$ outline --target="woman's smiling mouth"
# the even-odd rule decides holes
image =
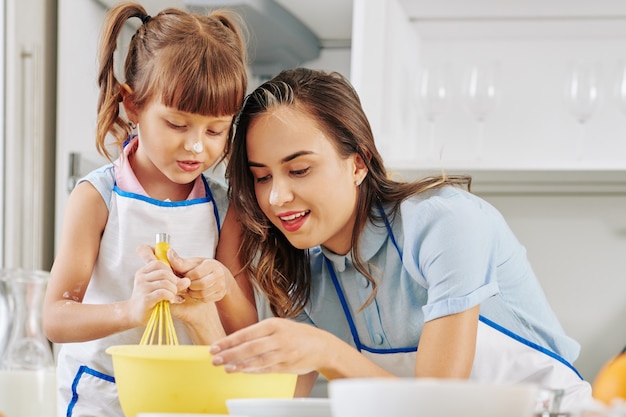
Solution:
[[[304,223],[307,217],[310,212],[309,210],[304,210],[306,211],[292,212],[281,214],[277,216],[281,221],[282,225],[286,231],[291,232],[297,231]]]

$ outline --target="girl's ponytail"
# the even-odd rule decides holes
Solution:
[[[105,20],[102,31],[99,54],[98,85],[100,90],[98,102],[97,113],[96,146],[99,153],[111,160],[112,156],[106,146],[106,136],[110,133],[117,139],[126,137],[132,132],[129,123],[120,116],[120,103],[122,99],[121,91],[122,86],[115,74],[114,56],[117,46],[118,38],[128,19],[135,17],[143,20],[148,15],[142,5],[135,3],[120,3],[109,11]]]

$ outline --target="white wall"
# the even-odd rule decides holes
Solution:
[[[568,334],[578,340],[582,347],[579,360],[574,364],[586,379],[592,380],[602,365],[626,345],[626,215],[626,195],[555,195],[523,194],[519,195],[489,194],[483,196],[501,211],[518,238],[526,248],[531,262],[552,306]]]
[[[538,195],[484,195],[486,199],[501,210],[519,239],[526,247],[528,255],[552,305],[567,332],[581,343],[582,349],[579,360],[575,364],[585,378],[592,379],[604,362],[617,353],[626,345],[626,327],[623,322],[626,317],[626,208],[626,195],[582,195],[560,196]]]

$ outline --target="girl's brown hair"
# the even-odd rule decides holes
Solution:
[[[343,158],[357,153],[365,161],[368,173],[359,189],[355,224],[353,229],[351,254],[356,269],[372,283],[374,291],[365,304],[369,304],[375,296],[377,286],[376,281],[359,256],[359,237],[368,219],[378,223],[383,221],[376,209],[377,205],[390,207],[389,216],[393,217],[397,212],[402,201],[413,195],[449,184],[470,187],[471,178],[463,176],[436,176],[413,182],[395,181],[389,177],[380,154],[376,148],[372,131],[357,94],[349,82],[339,74],[299,68],[285,71],[259,87],[247,97],[235,123],[234,135],[227,173],[230,189],[231,202],[242,225],[243,234],[240,258],[261,291],[268,297],[273,314],[282,317],[294,317],[301,313],[309,299],[311,278],[308,250],[294,248],[286,238],[263,214],[256,199],[254,179],[248,165],[246,146],[246,134],[251,121],[278,106],[289,106],[305,112],[315,120]]]
[[[112,134],[115,144],[120,147],[131,132],[130,124],[120,114],[120,108],[122,83],[116,77],[114,71],[114,58],[119,36],[127,21],[132,18],[138,18],[142,22],[130,41],[124,67],[124,81],[132,91],[132,101],[138,109],[154,100],[161,100],[162,104],[185,112],[215,116],[234,115],[239,109],[247,89],[246,50],[243,32],[244,26],[237,15],[223,10],[204,15],[190,13],[172,8],[165,9],[155,16],[149,17],[142,5],[132,2],[122,2],[108,12],[104,23],[100,47],[98,81],[100,89],[98,109],[96,145],[99,152],[111,160],[111,154],[107,148],[106,135]],[[228,154],[230,146],[228,142],[224,155]]]

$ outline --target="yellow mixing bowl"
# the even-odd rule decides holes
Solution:
[[[227,374],[223,368],[212,365],[208,346],[182,345],[120,345],[107,348],[106,352],[112,356],[115,378],[121,407],[126,417],[133,417],[142,412],[165,412],[188,413],[227,414],[226,400],[236,398],[293,398],[297,375],[293,374],[251,374],[239,373]]]

